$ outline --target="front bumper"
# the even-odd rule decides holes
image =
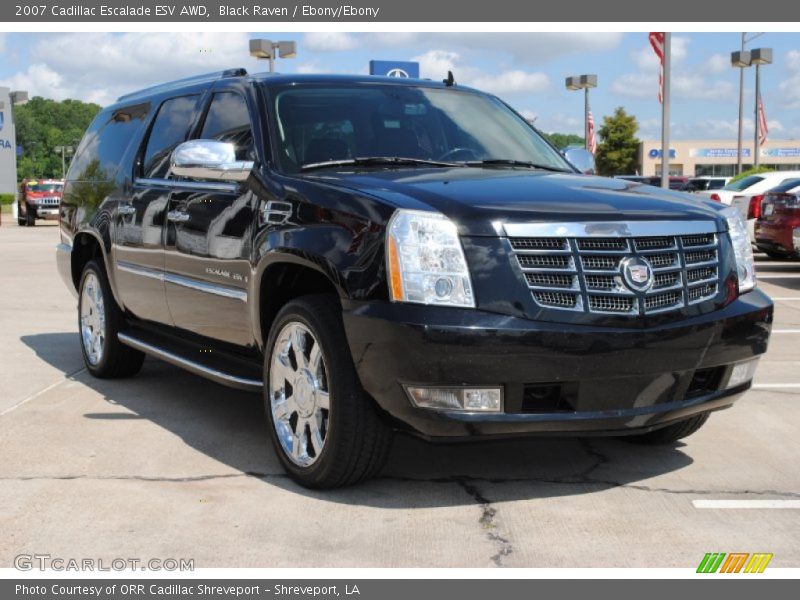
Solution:
[[[38,207],[36,210],[36,218],[46,220],[59,220],[60,209],[57,207]]]
[[[344,324],[353,359],[363,387],[399,425],[429,438],[461,438],[539,433],[560,434],[619,434],[644,432],[696,414],[727,407],[749,388],[749,383],[725,390],[732,364],[755,358],[766,351],[772,320],[772,303],[766,295],[755,289],[718,311],[649,329],[624,329],[540,322],[481,311],[377,302],[344,304]],[[505,412],[501,413],[470,413],[416,408],[408,399],[403,384],[440,385],[504,386]],[[539,403],[542,390],[556,390],[559,399],[551,405]],[[706,377],[705,387],[696,385],[700,376]]]

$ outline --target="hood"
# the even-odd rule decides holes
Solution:
[[[498,224],[548,221],[553,222],[634,221],[649,220],[716,220],[719,231],[726,229],[717,203],[686,194],[624,180],[572,174],[518,169],[456,168],[440,169],[377,169],[324,171],[307,173],[304,179],[368,194],[399,208],[439,211],[454,221],[462,235],[495,236],[499,234]]]

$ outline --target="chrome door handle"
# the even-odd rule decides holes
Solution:
[[[184,211],[178,210],[174,210],[167,213],[167,219],[172,222],[178,223],[182,223],[186,222],[190,220],[190,214]]]
[[[123,216],[132,215],[136,213],[136,209],[133,205],[129,204],[123,204],[118,206],[117,211],[118,214]]]

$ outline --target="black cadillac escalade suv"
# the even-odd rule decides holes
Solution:
[[[69,170],[61,208],[60,272],[77,294],[81,349],[89,372],[104,379],[134,375],[147,353],[226,385],[263,393],[270,434],[284,467],[303,486],[336,487],[375,475],[387,455],[393,430],[404,429],[433,440],[473,439],[524,434],[621,435],[645,443],[672,442],[699,429],[710,412],[728,406],[750,387],[758,356],[766,351],[772,317],[771,300],[755,287],[753,259],[746,231],[737,213],[713,203],[650,186],[582,174],[500,99],[453,83],[352,76],[250,75],[239,69],[175,82],[128,95],[100,113],[84,136]]]

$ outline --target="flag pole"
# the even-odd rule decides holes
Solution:
[[[669,144],[669,129],[670,95],[671,55],[671,34],[668,32],[664,32],[662,100],[662,163],[661,188],[669,188],[669,163],[670,159]]]
[[[760,164],[761,135],[760,130],[761,115],[760,92],[760,64],[756,62],[755,77],[755,103],[754,136],[754,167],[758,168]]]

